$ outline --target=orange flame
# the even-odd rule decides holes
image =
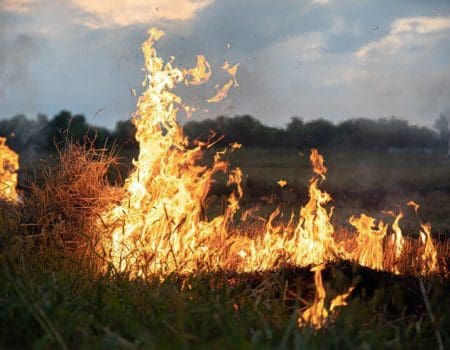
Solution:
[[[345,293],[337,296],[331,300],[329,309],[325,308],[326,292],[323,285],[321,271],[326,267],[322,264],[311,269],[314,273],[314,277],[316,292],[315,298],[313,304],[304,311],[299,313],[298,324],[301,327],[308,325],[316,329],[320,329],[327,323],[330,314],[334,315],[337,307],[347,305],[346,301],[353,289],[352,287]]]
[[[279,179],[281,180],[277,181],[278,185],[282,188],[286,186],[287,185],[287,181],[285,180]]]
[[[17,172],[19,168],[19,158],[17,154],[9,148],[6,144],[6,138],[0,137],[0,200],[12,200],[14,201],[18,199],[18,195],[16,191],[17,181]]]
[[[207,82],[212,75],[211,68],[209,63],[203,55],[197,55],[197,63],[195,67],[191,69],[183,69],[183,75],[185,79],[185,85],[200,85]],[[187,79],[190,75],[191,79]]]
[[[431,273],[435,273],[439,272],[438,266],[437,253],[432,240],[431,233],[431,224],[422,224],[420,234],[421,240],[424,246],[423,252],[421,257],[422,261],[422,268],[421,272],[423,276]]]
[[[383,270],[383,239],[387,232],[388,227],[381,220],[377,226],[375,219],[365,215],[364,213],[359,218],[352,216],[348,221],[358,230],[357,245],[353,257],[359,264],[379,270]]]
[[[414,210],[416,214],[418,214],[418,210],[420,207],[420,205],[415,202],[411,200],[407,203],[405,203],[409,206],[413,207]]]
[[[314,174],[310,181],[308,202],[285,222],[281,221],[282,213],[279,207],[269,215],[263,228],[253,230],[251,234],[243,233],[233,227],[243,195],[241,170],[237,168],[228,172],[228,185],[234,187],[222,214],[209,219],[205,211],[209,189],[217,172],[227,172],[228,164],[222,159],[227,150],[216,152],[211,166],[198,165],[203,156],[203,149],[210,145],[199,143],[192,149],[176,119],[177,111],[184,106],[180,97],[172,91],[176,84],[189,81],[190,86],[204,80],[210,70],[203,56],[199,55],[196,69],[179,70],[157,56],[153,44],[165,34],[153,27],[149,32],[149,39],[142,45],[145,61],[144,91],[138,100],[137,109],[132,120],[136,128],[136,139],[141,147],[138,159],[133,162],[135,168],[125,182],[123,200],[111,206],[102,216],[103,223],[111,230],[104,241],[111,263],[117,270],[144,277],[156,274],[162,278],[171,273],[185,274],[205,270],[232,270],[238,272],[247,272],[269,270],[287,264],[298,267],[314,266],[317,296],[314,304],[300,315],[299,324],[309,323],[316,328],[321,327],[336,307],[344,305],[351,290],[333,299],[328,310],[324,305],[326,295],[322,282],[321,272],[324,264],[340,258],[350,260],[371,268],[399,273],[398,262],[403,252],[403,238],[399,223],[404,214],[399,214],[392,225],[395,260],[394,266],[385,266],[384,240],[389,230],[389,225],[363,214],[359,217],[352,216],[349,221],[357,230],[357,235],[337,244],[332,223],[333,208],[328,207],[333,198],[319,187],[327,172],[323,156],[315,149],[311,150],[310,159]],[[423,225],[421,235],[424,247],[421,259],[422,274],[438,272],[437,254],[431,238],[431,227]],[[230,87],[237,84],[234,79],[238,68],[225,63],[224,67],[232,77],[211,101],[217,102],[225,97]],[[240,144],[231,144],[231,150],[241,148]],[[247,216],[252,210],[247,210],[242,216]],[[279,186],[286,185],[280,179]]]

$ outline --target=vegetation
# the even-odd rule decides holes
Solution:
[[[347,306],[339,310],[337,317],[321,330],[297,327],[298,310],[310,304],[314,298],[313,275],[308,269],[284,268],[259,274],[237,274],[223,271],[184,276],[172,275],[162,281],[157,278],[146,280],[133,278],[104,263],[104,253],[97,244],[104,231],[99,221],[93,219],[120,196],[120,190],[109,185],[121,162],[124,175],[130,166],[128,152],[136,152],[130,141],[133,127],[125,121],[111,133],[106,130],[93,132],[81,116],[72,118],[65,114],[44,123],[45,117],[22,128],[10,128],[7,133],[15,132],[11,146],[22,150],[32,144],[53,155],[30,173],[22,203],[0,203],[0,348],[84,348],[88,349],[233,348],[257,349],[390,348],[438,348],[450,344],[450,285],[447,277],[422,279],[374,271],[342,262],[327,267],[323,276],[328,297],[331,298],[356,285]],[[374,151],[369,147],[350,154],[344,147],[336,151],[332,141],[322,148],[329,170],[325,187],[333,195],[337,219],[344,225],[349,213],[364,209],[372,213],[402,207],[407,200],[414,199],[421,204],[421,220],[432,222],[435,231],[448,234],[449,163],[444,154],[426,155],[416,154],[390,155],[378,148]],[[256,143],[230,154],[230,162],[243,168],[245,174],[243,206],[261,205],[261,210],[273,210],[272,197],[280,202],[285,210],[295,209],[305,201],[305,191],[310,172],[307,158],[298,153],[297,146],[268,146]],[[121,147],[120,157],[112,156],[107,150],[95,151],[95,147],[104,146],[107,139],[107,135]],[[235,136],[248,140],[264,132],[265,125],[255,134],[243,134],[246,129],[235,125]],[[227,191],[219,178],[211,193],[219,197]],[[447,134],[430,131],[435,148]],[[412,219],[405,218],[406,231],[416,233]],[[37,130],[43,131],[57,143],[46,142]],[[282,178],[289,183],[283,189],[275,182]],[[64,132],[64,118],[70,125],[70,133]],[[328,135],[339,126],[328,123]],[[85,134],[98,136],[95,142],[89,142]],[[65,137],[71,138],[74,142],[62,143]],[[231,143],[229,139],[221,139],[222,144]],[[54,130],[60,127],[60,132],[57,137]],[[232,123],[238,118],[224,119]],[[192,124],[185,126],[187,134]]]
[[[424,152],[438,151],[442,152],[447,150],[449,134],[448,118],[442,114],[435,122],[435,129],[410,125],[407,121],[393,117],[386,119],[352,119],[336,124],[324,119],[306,121],[294,116],[284,128],[266,126],[250,115],[231,117],[221,117],[196,121],[190,121],[184,125],[185,134],[192,140],[215,141],[218,146],[226,146],[233,142],[237,142],[251,148],[286,149],[304,150],[313,147],[321,149],[331,147],[346,150],[357,148],[370,151],[405,150]],[[113,130],[90,125],[82,114],[73,114],[68,111],[62,111],[49,120],[46,115],[40,115],[35,119],[29,119],[22,115],[17,115],[9,119],[0,120],[0,136],[8,137],[8,145],[17,152],[55,152],[59,145],[63,145],[66,138],[82,143],[86,140],[95,139],[95,147],[110,147],[115,144],[122,149],[136,149],[137,145],[134,139],[135,128],[130,121],[119,121]]]

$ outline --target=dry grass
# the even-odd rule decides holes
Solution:
[[[36,171],[36,177],[40,179],[41,184],[32,183],[27,187],[19,205],[16,209],[17,215],[20,222],[20,235],[26,240],[27,246],[32,249],[34,254],[48,255],[49,249],[61,256],[78,258],[98,251],[97,247],[103,230],[99,216],[109,205],[120,198],[120,188],[109,185],[107,177],[109,169],[117,165],[117,158],[104,150],[96,150],[90,145],[83,146],[78,144],[69,142],[55,157],[42,162],[40,166]]]

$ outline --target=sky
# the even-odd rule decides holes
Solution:
[[[136,99],[131,90],[141,91],[143,58],[140,49],[150,27],[155,26],[167,33],[156,45],[159,56],[169,59],[173,55],[175,67],[194,67],[197,54],[204,54],[212,66],[213,75],[209,83],[188,89],[181,85],[177,90],[185,102],[200,109],[192,118],[201,119],[224,115],[251,114],[268,125],[283,126],[295,115],[307,120],[325,118],[335,122],[358,117],[377,118],[394,116],[408,120],[414,124],[431,126],[440,113],[450,111],[450,0],[395,0],[108,0],[0,0],[0,119],[22,112],[31,118],[42,112],[50,117],[64,109],[84,114],[91,123],[112,128],[118,120],[126,120],[135,109]],[[215,86],[228,80],[221,67],[226,60],[233,64],[240,63],[237,76],[239,86],[232,88],[227,98],[220,104],[210,104],[205,101],[215,94]]]

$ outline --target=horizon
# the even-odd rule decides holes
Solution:
[[[337,123],[350,119],[362,118],[375,119],[394,117],[406,120],[412,125],[432,127],[441,112],[450,116],[450,64],[447,59],[450,49],[450,6],[447,1],[379,3],[327,0],[295,1],[287,0],[274,4],[269,1],[249,1],[242,4],[236,1],[212,0],[155,1],[133,0],[124,4],[120,2],[104,3],[98,1],[70,0],[55,4],[48,0],[3,0],[0,5],[0,118],[8,118],[21,113],[32,119],[40,112],[51,117],[64,109],[85,115],[88,123],[110,127],[120,120],[126,120],[135,110],[136,98],[129,92],[141,85],[143,61],[140,46],[150,26],[157,26],[168,34],[155,45],[159,55],[166,59],[174,54],[176,66],[193,67],[197,54],[204,54],[212,67],[213,77],[206,85],[190,89],[180,86],[177,90],[187,103],[210,111],[193,114],[193,120],[212,119],[220,115],[252,115],[267,126],[284,127],[294,115],[306,121],[322,118]],[[225,80],[219,69],[225,60],[240,64],[237,75],[240,86],[231,89],[227,98],[219,104],[207,104],[206,99],[214,95],[214,85]]]
[[[386,121],[393,120],[406,121],[410,127],[426,128],[438,133],[439,131],[434,124],[437,118],[432,121],[430,125],[422,125],[413,122],[405,118],[395,116],[379,117],[360,117],[348,118],[337,120],[333,120],[325,117],[307,118],[296,115],[291,116],[284,124],[272,125],[261,120],[256,116],[248,114],[236,114],[234,115],[222,115],[210,116],[203,118],[184,118],[180,123],[182,127],[191,122],[202,122],[210,120],[215,120],[219,118],[225,118],[230,119],[249,116],[257,121],[261,122],[262,125],[269,128],[286,129],[288,128],[288,124],[294,119],[300,119],[304,124],[320,121],[329,122],[335,126],[337,126],[343,123],[360,120],[379,121]],[[56,113],[49,115],[39,112],[33,116],[26,115],[25,113],[16,113],[13,115],[6,117],[0,116],[0,121],[6,121],[18,116],[23,116],[29,120],[37,121],[37,116],[44,116],[49,121],[63,112],[68,112],[73,117],[80,115],[84,117],[86,121],[91,127],[98,128],[104,128],[111,132],[116,128],[117,122],[124,122],[131,121],[131,118],[118,120],[112,125],[100,125],[95,123],[95,119],[90,119],[86,114],[79,112],[74,112],[63,108]],[[444,115],[446,118],[448,121],[448,116]]]

